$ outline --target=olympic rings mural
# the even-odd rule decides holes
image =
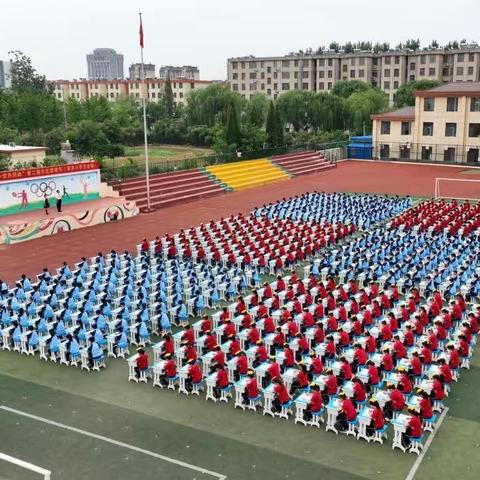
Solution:
[[[43,181],[38,183],[32,183],[30,186],[30,192],[40,198],[42,198],[46,195],[51,196],[56,189],[56,185],[55,181],[51,181],[47,182]]]

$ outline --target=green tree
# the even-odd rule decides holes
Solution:
[[[354,53],[354,45],[350,41],[343,45],[343,49],[345,53],[349,54]]]
[[[109,141],[103,132],[99,124],[90,120],[85,120],[78,123],[70,133],[73,148],[78,151],[81,155],[98,156],[98,155],[103,156]]]
[[[269,147],[273,147],[277,145],[277,130],[276,121],[277,119],[276,114],[276,110],[273,101],[270,101],[266,119],[266,129],[265,127],[266,135],[266,142]]]
[[[237,147],[240,143],[240,132],[237,113],[234,101],[228,106],[226,114],[225,137],[226,142],[229,147],[232,146]]]
[[[84,101],[83,100],[83,104],[85,115],[85,119],[100,123],[112,118],[112,110],[111,103],[104,97],[91,97]]]
[[[328,49],[334,51],[338,53],[340,51],[341,47],[339,43],[335,41],[330,43]]]
[[[284,125],[279,111],[276,107],[274,111],[275,118],[276,140],[276,145],[279,146],[283,146],[285,142],[284,141]]]
[[[313,104],[315,96],[315,92],[307,91],[292,90],[280,96],[276,104],[276,108],[284,122],[292,125],[295,131],[311,128],[312,124],[313,110]]]
[[[414,92],[417,90],[423,90],[436,87],[441,83],[435,80],[419,80],[417,81],[412,81],[405,84],[400,87],[395,94],[394,99],[394,107],[399,108],[406,106],[415,106],[415,101]]]
[[[371,88],[371,85],[365,82],[358,80],[342,80],[335,83],[331,91],[331,94],[336,95],[343,98],[347,98],[351,95],[356,92],[361,92],[366,91]]]
[[[30,58],[21,51],[19,50],[15,50],[8,52],[12,62],[12,66],[10,74],[11,85],[12,91],[25,92],[44,92],[47,87],[46,79],[45,76],[38,74],[36,70],[33,66]]]
[[[257,127],[262,127],[265,123],[265,121],[268,103],[267,97],[263,93],[258,93],[253,95],[247,103],[245,109],[245,121]]]
[[[66,141],[68,139],[66,131],[64,127],[57,127],[46,133],[45,138],[45,145],[48,149],[48,153],[52,155],[59,155],[61,148],[61,143]]]
[[[421,44],[419,39],[410,39],[406,41],[404,45],[406,49],[416,51],[420,49]]]
[[[364,125],[368,132],[371,131],[371,123],[370,115],[383,112],[388,109],[388,98],[386,94],[377,88],[372,88],[366,91],[353,93],[346,101],[346,105],[349,113],[349,128],[356,134],[363,133]]]
[[[171,83],[169,74],[165,82],[164,91],[162,97],[162,103],[164,107],[166,115],[169,117],[173,117],[175,109],[175,105]]]

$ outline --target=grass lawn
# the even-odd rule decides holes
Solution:
[[[175,162],[190,158],[200,157],[201,156],[211,154],[212,150],[205,148],[201,148],[189,146],[171,145],[149,145],[149,162],[153,165],[160,162]],[[131,158],[139,164],[144,164],[145,160],[144,151],[144,146],[137,146],[133,147],[126,147],[126,153],[125,157],[120,157],[113,159],[103,159],[107,167],[114,167],[116,168],[128,163],[128,158]]]

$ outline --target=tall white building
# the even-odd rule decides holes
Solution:
[[[8,61],[4,61],[0,60],[0,89],[5,88],[9,88],[11,85],[10,73],[11,71],[11,61],[7,60]]]
[[[124,57],[122,54],[118,54],[114,49],[105,48],[94,49],[93,53],[86,56],[88,68],[88,78],[91,80],[120,80],[124,78]]]

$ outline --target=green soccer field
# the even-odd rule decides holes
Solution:
[[[51,470],[53,479],[95,479],[112,480],[140,478],[197,479],[219,478],[238,479],[286,479],[309,478],[334,479],[376,479],[397,480],[407,478],[418,456],[391,450],[391,432],[385,445],[371,444],[341,435],[279,419],[233,409],[233,403],[217,404],[206,402],[204,396],[182,396],[177,393],[127,381],[128,370],[126,361],[121,359],[108,360],[108,368],[100,373],[91,372],[44,362],[37,358],[1,351],[0,356],[0,422],[1,430],[0,451]],[[469,371],[463,371],[459,384],[454,384],[446,404],[449,411],[419,467],[415,478],[420,480],[457,478],[477,480],[480,466],[480,414],[477,404],[480,393],[480,364],[477,352]],[[0,478],[27,479],[39,477],[0,461]]]

